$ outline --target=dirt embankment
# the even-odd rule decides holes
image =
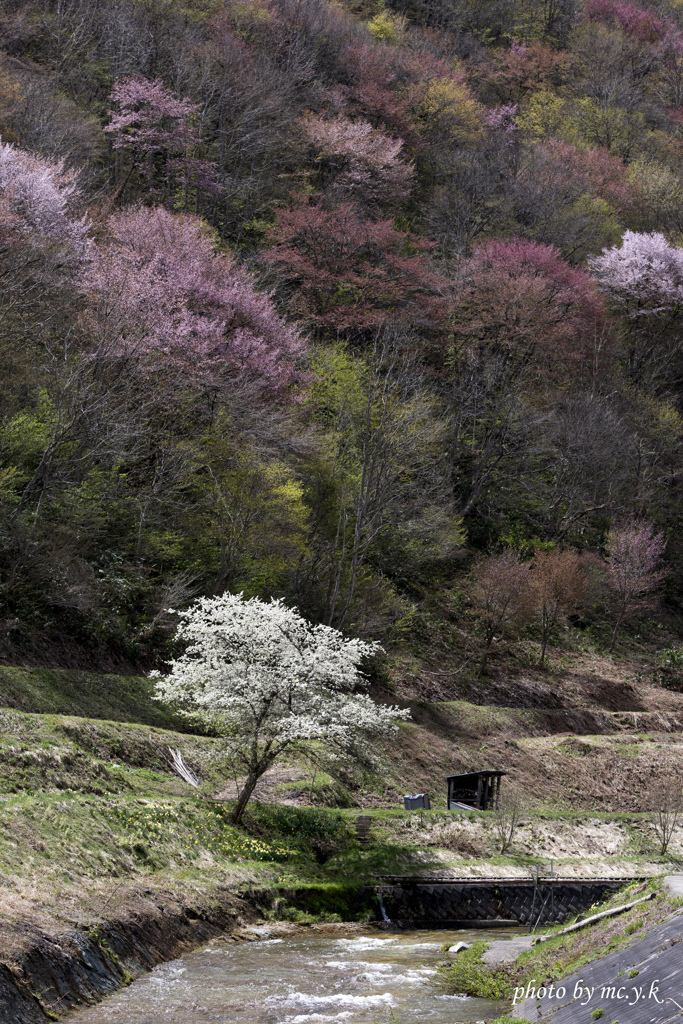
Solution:
[[[664,782],[674,782],[680,775],[682,749],[679,739],[683,728],[683,693],[655,684],[656,674],[650,665],[608,658],[596,654],[578,653],[567,659],[555,657],[545,671],[511,660],[493,665],[485,679],[467,678],[445,663],[429,667],[413,659],[396,660],[392,668],[393,688],[373,693],[378,700],[410,707],[412,719],[386,751],[393,769],[379,800],[369,794],[365,801],[373,807],[399,801],[402,793],[429,791],[435,808],[445,798],[444,776],[486,767],[509,771],[511,779],[533,802],[583,810],[642,812],[649,808],[648,790]]]
[[[51,935],[36,928],[24,927],[20,934],[13,934],[14,949],[0,961],[0,1021],[16,1024],[39,1024],[56,1019],[76,1007],[97,1001],[162,962],[174,958],[219,934],[232,933],[237,941],[246,937],[238,930],[259,918],[258,911],[247,901],[228,893],[215,893],[204,905],[186,906],[176,901],[144,894],[126,912],[87,930],[77,929]]]

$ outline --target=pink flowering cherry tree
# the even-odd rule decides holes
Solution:
[[[268,295],[257,291],[249,274],[238,266],[230,255],[216,251],[210,230],[200,218],[187,214],[172,214],[163,208],[136,208],[116,214],[109,219],[110,244],[101,247],[92,261],[85,288],[98,300],[109,321],[116,320],[122,348],[144,357],[157,357],[180,370],[187,380],[215,386],[236,375],[257,378],[269,392],[285,393],[301,378],[297,366],[307,347],[301,335],[278,315]]]
[[[78,171],[67,169],[63,161],[51,161],[42,157],[32,155],[12,145],[0,143],[0,229],[3,234],[11,232],[31,246],[60,245],[62,260],[66,255],[71,263],[78,263],[87,253],[89,246],[87,238],[87,217],[78,217],[73,208],[79,196]]]
[[[585,10],[588,19],[618,25],[625,34],[643,43],[656,44],[673,36],[680,36],[675,23],[668,18],[661,17],[651,8],[643,8],[629,0],[588,0]]]
[[[340,199],[352,201],[366,207],[372,214],[398,208],[409,196],[415,184],[415,173],[412,164],[402,159],[403,140],[391,138],[364,120],[352,121],[342,115],[328,120],[307,112],[300,121],[301,132],[316,152],[316,158],[323,169],[323,177],[330,180],[329,190]]]
[[[662,533],[656,533],[652,524],[632,520],[612,530],[608,538],[608,558],[607,583],[615,596],[617,612],[610,648],[613,652],[619,627],[631,611],[642,605],[646,600],[660,585],[667,575],[667,570],[662,561],[666,545]]]
[[[118,109],[110,111],[111,121],[103,130],[111,136],[113,150],[129,150],[131,163],[127,178],[121,185],[122,191],[134,170],[147,177],[154,191],[164,190],[168,201],[178,180],[181,184],[185,210],[188,206],[191,188],[218,192],[215,163],[198,157],[202,143],[200,125],[201,104],[195,104],[188,98],[176,99],[159,78],[151,82],[143,77],[126,79],[115,84],[110,97]]]
[[[481,245],[463,265],[459,293],[459,302],[454,318],[456,337],[470,348],[507,351],[522,364],[552,365],[554,372],[566,372],[589,357],[591,340],[603,327],[605,317],[604,300],[593,281],[583,270],[570,266],[555,247],[519,238],[492,240]]]
[[[680,330],[680,314],[683,301],[683,248],[674,247],[661,233],[642,233],[627,231],[623,237],[621,246],[608,249],[589,261],[590,272],[601,290],[610,298],[615,311],[623,317],[626,328],[626,359],[631,372],[638,376],[647,375],[653,382],[658,379],[668,383],[683,350],[683,341]]]
[[[590,260],[589,265],[592,274],[602,290],[627,309],[630,316],[635,317],[662,313],[680,305],[683,300],[683,248],[674,247],[661,232],[645,233],[625,231],[621,245],[604,250],[601,255]]]

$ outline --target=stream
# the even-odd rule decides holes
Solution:
[[[68,1019],[75,1024],[276,1024],[330,1024],[338,1021],[350,1024],[410,1024],[453,1024],[457,1021],[472,1022],[501,1015],[506,1005],[492,1000],[445,995],[433,982],[437,963],[443,961],[442,944],[512,936],[510,929],[478,931],[423,931],[381,932],[370,928],[359,931],[301,932],[283,937],[271,937],[264,926],[261,940],[239,944],[218,938],[205,947],[159,967],[96,1006],[72,1013]]]

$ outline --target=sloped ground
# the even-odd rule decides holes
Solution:
[[[553,874],[572,877],[613,877],[657,875],[675,870],[683,857],[683,828],[677,829],[666,857],[658,856],[659,844],[647,816],[633,814],[621,816],[573,813],[566,816],[532,814],[523,818],[515,834],[511,848],[505,856],[500,855],[497,835],[491,817],[483,815],[455,815],[442,812],[414,813],[374,822],[375,836],[382,832],[396,841],[411,841],[426,853],[431,852],[436,859],[429,869],[432,873],[465,877],[529,877],[535,875],[537,867],[542,875]]]
[[[153,684],[147,677],[117,675],[91,671],[38,667],[15,667],[0,665],[0,706],[29,712],[68,715],[125,722],[135,722],[187,732],[187,721],[172,713],[167,706],[153,700]]]
[[[681,694],[652,682],[658,676],[650,660],[612,658],[596,651],[575,651],[568,655],[550,650],[546,670],[530,667],[530,659],[511,647],[506,658],[502,658],[488,670],[486,677],[479,679],[472,673],[463,676],[454,653],[442,659],[438,669],[413,657],[394,658],[391,667],[393,691],[400,699],[417,699],[433,703],[461,699],[473,704],[519,708],[568,709],[585,708],[632,712],[653,711],[674,712],[681,709]]]
[[[558,808],[580,807],[606,811],[644,811],[649,807],[648,792],[653,785],[680,777],[683,751],[679,739],[683,723],[683,694],[653,683],[658,676],[649,662],[611,659],[593,651],[577,651],[569,658],[551,651],[549,668],[543,671],[516,664],[514,657],[494,667],[486,679],[461,678],[454,657],[445,657],[439,669],[409,657],[393,663],[394,690],[378,692],[379,699],[411,707],[413,723],[403,728],[394,747],[386,750],[391,766],[389,788],[382,798],[398,800],[404,792],[429,791],[436,806],[445,805],[445,775],[487,767],[508,771],[513,782],[535,802]]]
[[[670,920],[658,925],[626,948],[615,951],[563,979],[564,999],[540,1001],[530,999],[519,1005],[518,1016],[531,1020],[552,1019],[555,1024],[574,1024],[596,1014],[600,1016],[608,1015],[624,1024],[659,1024],[681,1014],[676,1012],[680,1004],[680,973],[683,968],[683,952],[682,948],[683,922],[677,914]]]

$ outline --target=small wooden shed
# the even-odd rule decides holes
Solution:
[[[449,810],[464,810],[473,809],[485,811],[498,808],[501,777],[509,773],[498,770],[482,770],[474,772],[447,777],[448,792],[447,797],[447,806]]]

